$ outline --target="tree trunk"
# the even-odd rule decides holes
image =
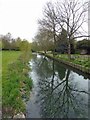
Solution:
[[[68,55],[69,61],[71,58],[71,48],[70,41],[69,28],[69,18],[67,16],[67,31],[68,43]]]
[[[71,58],[71,49],[70,40],[68,40],[68,55],[69,61]]]

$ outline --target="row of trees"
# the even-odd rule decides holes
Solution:
[[[7,35],[1,35],[0,38],[0,49],[5,50],[23,50],[23,51],[30,48],[31,46],[31,45],[27,40],[23,39],[23,40],[19,37],[15,39],[13,39],[10,33],[5,34]]]
[[[52,34],[44,30],[42,31],[43,30],[39,31],[39,32],[35,37],[33,42],[32,45],[32,49],[36,51],[39,50],[43,51],[42,50],[46,53],[46,51],[53,51],[63,53],[67,53],[68,48],[67,35],[67,31],[63,28],[61,32],[62,33],[58,35],[56,43],[56,48],[54,42],[53,43],[53,38]],[[74,44],[75,42],[76,41],[72,40],[71,45],[71,53],[74,53],[75,49],[74,51],[75,48]]]
[[[70,43],[71,47],[71,54],[79,53],[79,54],[83,53],[81,54],[90,54],[90,40],[86,39],[84,39],[79,41],[73,40],[71,44]],[[44,44],[45,40],[44,43],[42,40],[42,46],[41,43],[39,45],[38,41],[36,41],[32,43],[32,51],[44,51],[46,53],[48,51],[54,51],[54,44],[51,44],[52,42],[48,44],[47,45],[48,42]],[[62,53],[60,54],[68,53],[68,44],[66,40],[65,42],[65,38],[62,42],[58,41],[57,42],[57,46],[55,50],[55,52]],[[83,52],[84,51],[86,52]]]
[[[71,56],[70,54],[72,53],[74,46],[75,39],[82,37],[88,37],[84,32],[82,28],[84,23],[86,22],[86,18],[87,6],[88,2],[81,4],[81,2],[77,0],[64,0],[63,2],[59,1],[56,3],[48,2],[45,7],[43,13],[43,18],[38,21],[39,27],[39,28],[38,32],[33,41],[33,48],[35,49],[36,45],[38,49],[38,50],[42,49],[46,52],[48,50],[53,49],[55,52],[58,49],[60,49],[61,52],[63,48],[65,52],[67,51],[69,59]]]

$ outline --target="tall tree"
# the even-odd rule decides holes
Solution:
[[[11,50],[11,43],[13,39],[12,40],[11,33],[7,33],[6,35],[1,35],[0,40],[1,38],[2,43],[2,47],[4,47],[1,49]]]
[[[57,6],[58,16],[58,20],[60,24],[63,23],[65,28],[67,28],[67,32],[68,44],[68,57],[71,58],[71,44],[70,44],[73,39],[77,37],[77,38],[81,35],[82,35],[81,31],[82,32],[81,28],[83,27],[84,22],[86,22],[86,19],[85,18],[87,10],[86,3],[82,4],[77,0],[64,0],[63,3],[59,2],[58,2]]]
[[[20,37],[19,36],[16,40],[16,46],[17,50],[20,50],[20,46],[21,42],[22,42]]]
[[[57,20],[56,22],[57,16],[55,10],[55,9],[54,5],[50,2],[48,2],[45,7],[43,12],[44,16],[45,17],[41,20],[39,20],[39,25],[44,28],[48,31],[50,31],[53,37],[53,39],[52,39],[54,43],[54,51],[56,47],[56,40],[57,42],[56,37],[57,30],[56,32],[57,26]]]
[[[20,44],[20,49],[22,52],[22,59],[23,63],[26,63],[26,60],[27,62],[30,56],[30,52],[31,48],[30,43],[26,40],[24,39]]]
[[[52,36],[51,32],[44,28],[41,29],[40,28],[36,36],[35,37],[35,41],[36,41],[40,51],[41,50],[43,50],[46,54],[46,51],[51,50],[53,49],[54,45],[53,41],[52,40]]]
[[[57,44],[56,51],[60,52],[61,53],[67,53],[67,48],[68,50],[67,46],[68,48],[67,36],[67,32],[63,27],[62,30],[60,34],[58,35],[57,40]]]

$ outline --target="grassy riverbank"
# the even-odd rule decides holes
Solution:
[[[2,111],[1,113],[2,105],[2,52],[0,50],[0,119],[1,117]]]
[[[68,65],[72,66],[72,67],[76,68],[81,71],[88,73],[90,73],[90,55],[81,55],[75,54],[71,55],[71,59],[69,59],[67,54],[58,54],[54,56],[54,57],[59,60],[60,60]],[[53,57],[53,55],[51,54],[46,54],[48,55],[52,57]]]
[[[71,62],[75,64],[81,65],[82,66],[86,68],[90,68],[90,56],[88,55],[81,55],[75,54],[71,55],[71,60],[68,59],[68,55],[60,54],[62,55],[56,55],[55,57],[59,59],[60,59]]]
[[[31,69],[28,67],[28,62],[30,59],[31,54],[29,52],[27,53],[23,53],[19,51],[3,51],[2,54],[2,107],[3,117],[5,118],[12,117],[12,119],[14,115],[21,112],[25,113],[25,106],[26,108],[25,104],[28,99],[29,95],[29,92],[32,86],[32,82],[28,75],[28,71]]]
[[[50,57],[48,56],[52,57],[53,60],[53,56],[54,58],[55,59],[59,61],[63,62],[63,63],[68,65],[81,71],[89,74],[90,72],[90,55],[85,55],[73,54],[71,55],[71,59],[69,59],[67,54],[56,54],[56,52],[54,56],[53,55],[53,54],[49,52],[45,54],[47,55],[46,56]],[[42,54],[44,52],[38,52]]]

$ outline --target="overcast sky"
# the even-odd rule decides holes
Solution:
[[[12,37],[16,38],[17,37],[21,37],[23,39],[25,38],[26,39],[30,41],[31,41],[37,31],[38,26],[37,21],[38,19],[42,17],[42,10],[44,6],[47,1],[53,1],[51,0],[0,0],[0,34],[6,35],[9,31],[12,35]]]
[[[4,35],[8,33],[9,32],[13,35],[11,36],[15,38],[19,36],[20,37],[23,39],[25,38],[29,40],[29,41],[32,40],[32,39],[37,31],[38,23],[37,25],[37,21],[41,16],[42,18],[42,11],[43,7],[47,1],[50,1],[48,0],[0,0],[0,34],[3,34]]]

